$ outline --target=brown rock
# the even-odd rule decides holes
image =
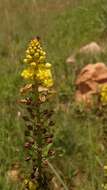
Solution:
[[[92,42],[82,47],[79,51],[79,53],[90,54],[94,54],[92,55],[97,54],[98,54],[102,52],[102,50],[100,46],[95,42]]]
[[[89,64],[84,67],[81,71],[77,78],[76,83],[76,93],[75,95],[76,101],[82,101],[86,103],[88,103],[92,102],[92,99],[93,95],[98,93],[99,86],[103,85],[103,84],[107,83],[107,66],[103,63],[98,63],[94,64]]]
[[[69,64],[74,64],[76,61],[74,56],[72,55],[70,56],[66,59],[66,63]]]
[[[72,54],[66,59],[66,63],[69,64],[75,64],[76,62],[76,56],[79,55],[83,54],[84,55],[88,55],[89,54],[91,56],[95,56],[101,54],[103,52],[104,52],[102,48],[95,42],[92,42],[82,47],[77,51]]]
[[[8,181],[14,182],[18,182],[21,178],[20,171],[19,164],[14,164],[16,165],[13,165],[11,169],[7,171],[7,177]]]

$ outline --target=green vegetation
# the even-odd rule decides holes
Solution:
[[[106,48],[106,44],[107,38],[106,34],[107,24],[107,0],[29,0],[1,0],[0,3],[0,101],[1,105],[0,124],[0,190],[14,190],[18,189],[19,184],[9,181],[8,176],[8,171],[11,170],[12,165],[18,162],[22,170],[25,165],[23,160],[24,156],[23,151],[23,130],[24,132],[23,122],[20,117],[21,109],[17,102],[20,96],[19,91],[22,81],[20,74],[23,66],[22,63],[24,52],[28,41],[39,35],[43,42],[44,47],[48,53],[48,59],[53,64],[55,79],[56,96],[55,103],[56,103],[55,112],[56,116],[55,139],[54,147],[58,153],[56,157],[52,162],[54,166],[68,187],[68,189],[79,190],[101,190],[102,178],[102,167],[107,156],[103,146],[103,124],[101,118],[96,116],[95,110],[84,112],[83,107],[78,108],[74,102],[74,95],[75,87],[74,82],[76,75],[76,70],[79,65],[79,69],[83,64],[87,64],[89,60],[83,63],[83,59],[78,60],[78,66],[71,65],[67,65],[65,61],[67,57],[77,51],[78,48],[91,41],[96,41],[101,44]],[[107,59],[107,55],[102,55],[102,61]],[[97,62],[101,60],[101,58],[97,58]]]

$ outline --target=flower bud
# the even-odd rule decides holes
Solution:
[[[25,185],[27,185],[29,181],[27,180],[29,179],[25,179],[24,182]]]
[[[39,53],[37,51],[34,55],[34,59],[35,57],[36,59],[39,58]]]
[[[30,52],[27,48],[26,53],[26,54],[30,54]]]
[[[49,124],[50,126],[54,126],[56,124],[52,121],[50,121]]]
[[[42,49],[40,52],[41,56],[46,56],[46,51],[45,53]]]
[[[46,57],[44,56],[40,56],[39,61],[41,63],[45,61]]]
[[[32,55],[36,52],[35,51],[34,49],[31,49],[30,52]]]
[[[27,127],[29,130],[33,130],[33,126],[31,125],[27,125]]]
[[[34,140],[32,139],[30,139],[29,142],[32,146],[34,144]]]
[[[26,59],[23,60],[24,63],[28,63],[28,60]]]
[[[26,57],[29,61],[30,59],[31,61],[32,57],[31,55],[27,55]]]
[[[54,156],[55,155],[55,151],[51,150],[49,150],[48,153],[49,156]]]
[[[46,63],[45,66],[47,68],[51,68],[51,64],[50,63]]]
[[[36,66],[36,63],[35,62],[31,62],[30,65],[34,67]]]

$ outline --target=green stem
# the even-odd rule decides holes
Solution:
[[[42,126],[38,127],[38,131],[37,144],[38,148],[37,149],[37,156],[38,168],[38,172],[39,176],[38,176],[40,184],[41,186],[42,182],[41,179],[42,181],[42,138],[41,127]],[[38,117],[37,115],[38,119],[39,124],[40,123],[40,119],[39,110],[38,111],[38,115],[37,113]]]
[[[39,99],[38,86],[36,83],[34,89],[36,101],[37,105],[36,103],[36,113],[37,119],[36,117],[37,121],[36,119],[37,124],[36,128],[37,126],[37,162],[38,172],[38,176],[40,188],[41,190],[42,180],[42,138],[41,125],[40,110],[40,106],[38,101]]]
[[[48,160],[48,165],[55,175],[59,181],[62,186],[63,184],[64,189],[67,190],[68,190],[68,188],[64,182],[61,178],[57,171],[56,170],[50,162]]]

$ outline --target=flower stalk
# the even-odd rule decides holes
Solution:
[[[24,104],[26,108],[27,111],[23,117],[25,124],[26,129],[25,130],[25,142],[26,140],[24,147],[26,150],[26,156],[25,160],[30,163],[30,170],[24,184],[23,185],[22,189],[25,190],[25,189],[30,190],[43,190],[43,188],[48,189],[46,190],[50,189],[49,186],[49,182],[50,180],[47,174],[47,170],[45,165],[47,158],[48,160],[50,156],[53,156],[53,152],[48,145],[52,143],[53,136],[52,131],[52,127],[54,124],[53,119],[52,121],[53,110],[50,110],[50,100],[53,95],[52,86],[53,88],[53,79],[51,69],[51,64],[46,61],[46,53],[43,49],[41,45],[40,39],[37,37],[30,42],[26,51],[26,55],[24,61],[26,68],[22,71],[21,75],[27,82],[27,83],[20,91],[24,98],[20,100],[20,103]]]

